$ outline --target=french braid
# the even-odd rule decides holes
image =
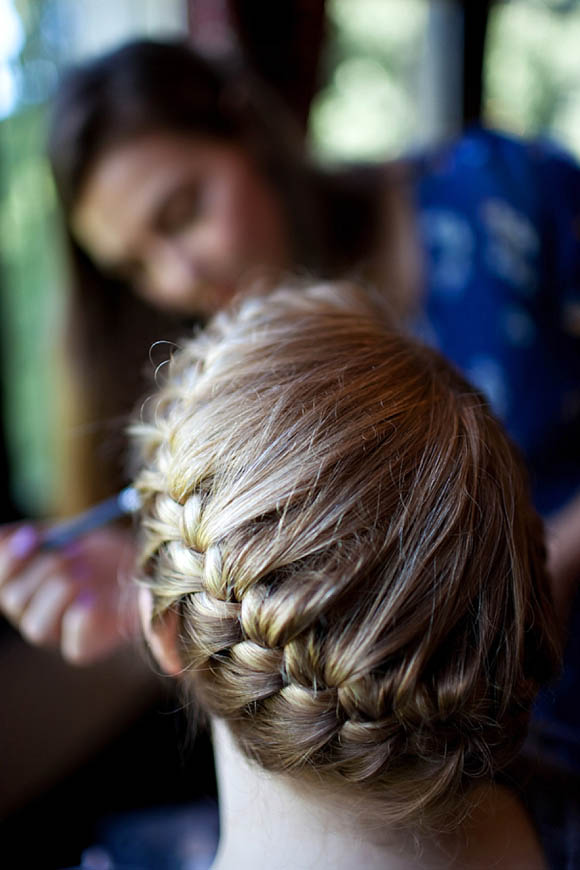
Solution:
[[[171,362],[168,381],[136,430],[143,466],[136,483],[143,500],[142,581],[152,589],[156,615],[177,607],[181,625],[180,654],[196,695],[209,713],[227,721],[242,750],[268,770],[315,778],[369,798],[391,822],[440,825],[461,818],[461,804],[470,787],[509,764],[525,736],[530,706],[540,683],[551,674],[557,657],[539,521],[530,506],[519,461],[481,397],[435,353],[393,332],[370,297],[353,288],[324,286],[303,290],[280,290],[267,299],[248,300],[235,311],[219,315],[205,333],[184,345]]]

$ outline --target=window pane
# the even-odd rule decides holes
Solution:
[[[489,24],[484,72],[484,117],[488,124],[525,136],[548,134],[580,157],[580,4],[574,0],[512,0],[508,3],[494,5],[492,9]]]
[[[327,83],[318,94],[312,107],[310,121],[310,139],[313,153],[323,160],[359,159],[384,160],[386,156],[398,153],[417,136],[419,125],[418,85],[429,12],[427,0],[327,0],[328,31],[327,46],[323,60],[323,77]]]

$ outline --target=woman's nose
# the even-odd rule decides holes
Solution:
[[[153,291],[160,294],[159,302],[171,305],[173,301],[180,303],[194,297],[196,289],[201,281],[201,273],[194,253],[178,241],[161,239],[156,241],[151,253],[149,264],[149,281]]]

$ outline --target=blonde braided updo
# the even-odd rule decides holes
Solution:
[[[206,331],[182,347],[170,363],[168,381],[135,431],[143,466],[136,483],[143,500],[142,581],[153,591],[154,617],[173,607],[180,615],[180,653],[185,675],[203,709],[227,722],[242,751],[266,769],[311,779],[374,805],[390,823],[440,825],[459,820],[469,787],[492,777],[513,759],[525,735],[531,703],[541,682],[551,675],[557,656],[539,520],[530,505],[519,460],[483,400],[439,355],[394,332],[368,294],[348,286],[319,286],[305,290],[281,289],[267,298],[245,300],[235,311],[219,314]]]

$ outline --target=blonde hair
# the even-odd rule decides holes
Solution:
[[[552,674],[557,655],[551,603],[547,592],[541,525],[528,500],[525,477],[514,451],[482,398],[438,354],[394,332],[367,293],[348,286],[319,286],[304,290],[282,289],[264,299],[245,300],[236,310],[219,314],[203,334],[185,343],[170,363],[168,380],[136,431],[143,466],[136,483],[143,500],[142,582],[152,589],[155,617],[174,607],[180,615],[180,652],[186,678],[205,711],[226,721],[242,752],[268,770],[319,781],[335,793],[344,785],[352,801],[361,799],[392,824],[438,826],[460,820],[471,785],[491,778],[514,758],[525,736],[531,703],[540,684]]]

